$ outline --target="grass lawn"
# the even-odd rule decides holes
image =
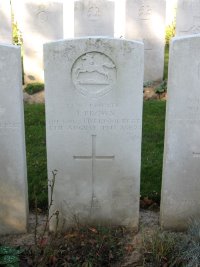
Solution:
[[[167,44],[165,47],[165,52],[164,67],[164,75],[163,79],[166,80],[167,80],[168,76],[168,69],[169,55],[169,47]]]
[[[28,176],[29,198],[29,204],[31,208],[35,206],[35,193],[36,193],[38,204],[41,208],[47,207],[47,166],[46,149],[45,126],[45,106],[42,104],[36,104],[32,105],[26,104],[25,107],[25,122],[26,140],[27,160]]]
[[[143,124],[142,160],[141,181],[141,196],[151,196],[154,191],[160,195],[161,180],[162,172],[162,164],[163,146],[164,132],[165,102],[163,101],[144,101]],[[45,109],[43,104],[31,105],[25,104],[25,116],[26,138],[27,159],[28,171],[29,199],[30,207],[34,208],[35,192],[36,194],[39,207],[43,208],[47,207],[47,171],[46,152],[45,129]]]
[[[145,101],[143,109],[143,121],[142,156],[141,179],[141,196],[156,196],[158,193],[158,198],[160,195],[161,186],[162,170],[163,153],[164,143],[164,135],[165,115],[165,111],[166,101]]]

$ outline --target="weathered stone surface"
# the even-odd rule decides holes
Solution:
[[[0,146],[1,150],[0,157],[0,234],[8,234],[25,232],[27,227],[27,221],[28,205],[27,192],[26,167],[25,146],[23,110],[22,89],[22,83],[21,79],[22,75],[21,68],[21,59],[20,48],[15,46],[10,46],[0,45],[0,123]]]
[[[126,33],[125,38],[133,40],[141,40],[144,42],[145,56],[144,81],[155,81],[163,79],[164,59],[165,32],[165,22],[166,8],[166,4],[165,0],[127,0],[126,9]]]
[[[74,16],[74,33],[75,37],[90,36],[108,36],[113,37],[114,35],[114,4],[113,0],[78,0],[80,1],[75,1]]]
[[[11,44],[12,42],[12,32],[11,15],[11,10],[10,1],[6,0],[1,0],[0,3],[0,43],[4,43]]]
[[[176,35],[178,36],[182,36],[200,33],[200,1],[198,0],[189,0],[191,1],[185,0],[178,0],[177,12],[176,25]]]
[[[200,35],[196,35],[188,37],[178,37],[173,40],[171,44],[169,69],[168,84],[168,99],[166,119],[165,147],[164,154],[163,178],[162,189],[161,214],[161,226],[164,228],[169,228],[181,230],[187,227],[188,220],[196,216],[200,215],[200,199],[199,195],[200,189],[199,175],[200,171],[200,140],[199,136],[200,130],[200,93],[199,89],[200,83]]]
[[[20,3],[15,0],[15,8],[17,20],[23,36],[24,52],[24,63],[25,83],[38,82],[44,82],[43,71],[43,45],[44,43],[60,39],[63,39],[63,5],[61,2],[40,0],[35,1],[33,0],[25,0]]]
[[[52,211],[60,210],[60,223],[66,222],[66,225],[86,222],[109,223],[120,225],[126,225],[137,228],[139,215],[141,143],[143,84],[143,43],[103,38],[80,38],[82,39],[68,40],[45,44],[44,48],[46,95],[47,151],[49,180],[52,176],[51,170],[58,170],[55,186]],[[51,229],[55,229],[55,222],[51,222]]]

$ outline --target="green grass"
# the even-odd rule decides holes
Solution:
[[[160,197],[161,184],[162,172],[163,150],[164,142],[164,135],[165,113],[165,109],[166,101],[144,101],[143,120],[143,127],[142,150],[142,156],[141,179],[141,196],[151,196],[153,192],[157,192]]]
[[[35,199],[34,195],[36,192],[38,204],[41,208],[47,207],[47,173],[46,150],[45,125],[45,108],[43,104],[36,104],[32,105],[26,104],[25,107],[25,121],[26,141],[27,159],[28,177],[29,199],[29,204],[32,209],[35,205],[34,203]]]
[[[168,69],[169,55],[169,45],[166,45],[165,48],[165,52],[164,67],[164,78],[163,76],[164,80],[166,80],[168,79]]]
[[[163,145],[164,133],[165,103],[164,101],[144,101],[143,124],[142,160],[141,181],[141,196],[150,196],[155,191],[160,195],[161,180],[162,172]],[[47,174],[46,151],[45,128],[45,112],[43,104],[31,105],[26,104],[25,107],[26,140],[28,175],[29,195],[30,208],[34,208],[34,192],[36,192],[39,207],[42,208],[47,207]]]

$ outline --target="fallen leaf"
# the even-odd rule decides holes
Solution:
[[[89,227],[91,228],[87,228],[92,232],[95,233],[99,233],[98,232],[95,228]]]

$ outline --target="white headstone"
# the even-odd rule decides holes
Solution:
[[[176,21],[176,35],[178,36],[182,36],[200,33],[200,1],[198,0],[178,0],[177,14]]]
[[[0,3],[0,43],[4,43],[11,44],[12,42],[12,30],[11,13],[11,8],[10,1],[6,0],[1,0]]]
[[[144,79],[146,81],[155,81],[163,79],[164,61],[165,32],[166,1],[164,0],[127,0],[126,13],[126,38],[133,40],[140,40],[144,41],[145,56]]]
[[[162,192],[161,211],[161,224],[163,228],[169,228],[181,230],[187,227],[188,220],[194,217],[200,215],[200,199],[199,195],[200,189],[200,181],[199,177],[200,169],[200,92],[200,35],[195,36],[174,38],[171,44],[168,83],[168,99],[166,119],[165,145],[164,158]]]
[[[74,217],[81,222],[113,223],[119,225],[127,225],[137,228],[139,211],[140,183],[141,139],[142,113],[143,63],[143,44],[139,42],[126,41],[118,39],[96,38],[80,38],[82,39],[68,40],[45,44],[44,49],[46,93],[46,110],[48,165],[49,179],[51,178],[51,171],[58,170],[54,194],[54,205],[52,211],[59,210],[61,215],[60,222],[66,221],[66,225],[75,224]],[[56,226],[51,223],[51,230]]]
[[[50,1],[40,0],[35,1],[33,0],[25,0],[20,3],[16,2],[16,13],[18,13],[17,18],[20,28],[22,32],[24,48],[24,63],[25,83],[34,82],[44,82],[43,71],[43,45],[44,43],[60,39],[63,39],[63,3],[49,0]]]
[[[26,231],[27,225],[28,204],[27,193],[26,167],[25,146],[23,105],[22,94],[22,83],[21,79],[22,75],[21,66],[21,57],[20,48],[16,46],[12,46],[0,45],[0,146],[1,150],[0,157],[0,234],[22,233]]]
[[[92,36],[108,36],[113,37],[114,35],[114,17],[115,13],[114,12],[115,8],[114,1],[112,0],[77,0],[79,1],[75,1],[74,20],[74,33],[75,37]]]

